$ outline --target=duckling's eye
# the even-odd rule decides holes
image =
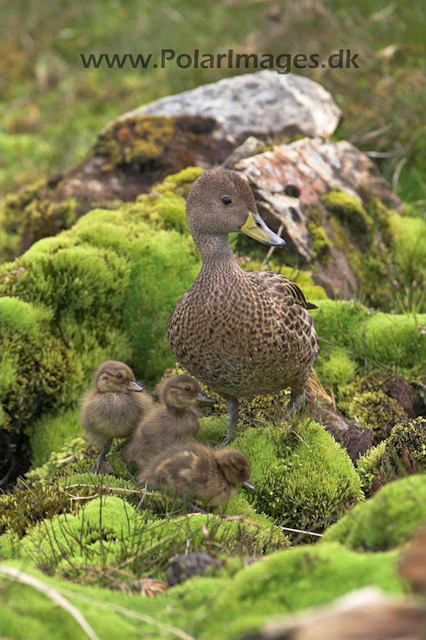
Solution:
[[[189,386],[187,386],[185,387],[184,388],[185,391],[190,391],[191,389],[191,387]]]
[[[228,196],[223,196],[222,199],[223,204],[228,205],[232,203],[232,199]]]
[[[116,378],[120,379],[124,377],[123,376],[121,373],[117,373],[119,374],[116,374]]]

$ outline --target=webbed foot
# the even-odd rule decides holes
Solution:
[[[305,393],[303,392],[299,393],[293,392],[291,394],[290,401],[287,407],[286,413],[289,418],[294,418],[297,413],[302,409],[305,403]]]
[[[99,456],[94,465],[89,471],[89,473],[107,475],[115,475],[114,469],[105,459]]]
[[[229,435],[228,434],[220,445],[215,446],[215,450],[219,450],[225,447],[231,443],[233,439],[233,437]]]

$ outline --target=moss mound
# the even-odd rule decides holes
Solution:
[[[31,528],[38,522],[42,521],[45,518],[50,518],[70,508],[71,504],[69,495],[63,489],[50,485],[44,485],[30,490],[24,490],[16,489],[11,493],[0,496],[0,534],[7,532],[15,534],[20,538]]]
[[[322,359],[318,368],[318,372],[324,385],[332,386],[336,391],[339,387],[348,383],[353,379],[358,365],[351,359],[347,352],[342,349],[335,348],[331,350],[329,357],[326,359]]]
[[[170,211],[163,214],[163,230],[149,226],[144,219],[148,205],[137,203],[114,211],[96,210],[81,218],[72,229],[57,236],[39,241],[25,254],[14,262],[2,267],[0,289],[5,299],[2,309],[5,367],[1,380],[2,399],[6,425],[17,435],[27,429],[34,434],[34,421],[46,413],[70,408],[75,405],[92,372],[101,361],[108,358],[126,361],[145,379],[158,377],[173,361],[165,337],[167,323],[178,299],[192,283],[199,269],[199,260],[194,251],[192,242],[173,229],[167,230]],[[197,174],[189,171],[168,179],[166,192],[170,193],[175,186],[183,194]],[[159,206],[165,197],[161,193],[151,198],[149,206]],[[37,453],[37,463],[46,458],[46,452],[41,456]],[[181,195],[174,194],[177,199],[183,203]],[[52,446],[61,444],[58,439]]]
[[[353,360],[381,368],[399,367],[415,372],[423,371],[426,354],[426,335],[420,331],[420,325],[426,324],[426,315],[419,315],[375,313],[358,303],[339,301],[326,300],[319,302],[319,309],[312,312],[319,339],[322,354],[320,358],[326,358],[330,356],[330,352],[333,347],[344,347]]]
[[[256,630],[271,617],[327,603],[352,590],[373,584],[391,593],[400,593],[403,588],[396,574],[397,557],[394,553],[361,554],[352,552],[337,544],[323,544],[278,552],[238,572],[234,578],[194,578],[153,599],[130,596],[122,592],[68,583],[65,596],[82,612],[99,636],[115,640],[139,634],[171,640],[176,637],[176,629],[201,639],[222,638],[232,640]],[[66,612],[56,609],[52,615],[52,601],[29,587],[2,579],[2,631],[6,636],[24,640],[36,640],[47,637],[60,640],[73,640],[80,633],[75,622]],[[24,571],[42,580],[46,584],[62,591],[63,582],[53,577],[47,577],[28,565]],[[22,563],[8,562],[8,565],[22,569]],[[30,598],[32,605],[30,609],[24,605]],[[25,635],[21,635],[24,624]]]
[[[389,482],[405,476],[426,473],[426,419],[420,417],[405,423],[397,425],[393,428],[389,437],[379,445],[371,450],[358,461],[357,469],[360,476],[363,489],[366,495],[370,495]]]
[[[392,429],[397,423],[409,419],[406,413],[393,398],[389,398],[384,392],[378,391],[376,392],[365,392],[356,396],[349,402],[348,409],[348,414],[357,419],[363,424],[373,429],[374,433],[374,443],[378,443],[387,437],[390,433]]]
[[[322,531],[349,507],[355,504],[361,498],[359,479],[347,454],[321,426],[309,421],[303,421],[293,426],[261,427],[245,430],[231,445],[246,454],[252,465],[252,479],[257,492],[248,498],[258,512],[262,512],[272,517],[277,524],[309,531]],[[222,439],[226,430],[226,419],[209,418],[203,421],[200,437],[205,438],[212,442]]]
[[[210,624],[202,636],[206,638],[228,637],[237,638],[249,630],[254,630],[267,618],[274,615],[281,615],[328,603],[351,590],[374,584],[390,592],[399,592],[403,589],[396,572],[396,557],[390,554],[359,554],[349,551],[337,544],[328,544],[302,546],[273,554],[236,575],[233,581],[220,593],[210,610]]]
[[[35,565],[50,574],[58,572],[64,576],[89,582],[101,582],[105,584],[125,567],[132,577],[161,577],[170,557],[186,551],[207,551],[225,554],[258,554],[286,546],[287,540],[278,528],[262,515],[256,521],[256,515],[252,509],[249,518],[245,516],[243,504],[236,505],[236,509],[244,513],[223,516],[195,514],[168,519],[157,518],[152,512],[145,510],[137,511],[120,497],[104,496],[92,500],[76,514],[62,514],[40,524],[30,530],[14,550],[15,557],[31,560]]]
[[[426,222],[424,218],[403,216],[393,213],[389,218],[388,224],[392,238],[392,260],[396,282],[399,286],[398,291],[400,301],[408,309],[413,304],[418,311],[426,312],[426,301],[424,297],[424,293],[426,286]]]
[[[414,534],[419,525],[426,520],[426,475],[416,475],[398,480],[380,489],[375,495],[365,502],[360,504],[327,530],[323,538],[323,542],[336,541],[352,549],[379,551],[393,548],[409,540]]]

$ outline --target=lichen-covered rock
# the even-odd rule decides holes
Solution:
[[[279,524],[308,531],[321,531],[343,513],[345,509],[355,504],[362,496],[358,477],[352,464],[346,453],[322,427],[315,423],[306,420],[292,425],[260,426],[243,431],[233,442],[232,446],[244,452],[252,463],[252,479],[257,491],[248,498],[258,512],[262,512],[270,516]],[[212,443],[220,441],[226,431],[226,417],[222,418],[209,418],[203,421],[199,437]]]
[[[383,487],[372,497],[357,506],[328,529],[323,538],[324,542],[336,541],[352,549],[375,551],[391,549],[406,542],[413,536],[420,524],[426,520],[426,475],[415,475],[393,482]]]
[[[358,275],[355,264],[349,264],[349,250],[356,242],[356,248],[362,248],[369,244],[373,220],[362,205],[363,199],[361,194],[371,193],[400,209],[401,204],[378,174],[371,161],[351,144],[344,141],[333,143],[319,139],[304,138],[290,143],[276,146],[272,149],[243,160],[236,165],[235,169],[247,177],[255,192],[259,208],[268,225],[276,231],[281,224],[283,236],[290,250],[298,259],[306,262],[318,257],[318,250],[331,253],[321,271],[324,277],[329,274],[338,290],[342,292],[345,280],[356,289]],[[332,226],[328,219],[337,216],[336,223],[342,226],[341,241],[346,244],[337,252],[333,247]],[[340,277],[332,268],[339,262]],[[323,204],[330,207],[328,214]],[[362,258],[359,267],[363,271]],[[314,239],[318,246],[312,246]]]
[[[226,78],[215,83],[204,85],[183,93],[166,97],[138,108],[118,118],[115,122],[125,122],[130,118],[145,116],[165,116],[170,117],[185,116],[210,118],[217,122],[217,128],[214,135],[217,139],[231,139],[242,142],[248,135],[267,136],[283,133],[300,134],[312,137],[329,137],[334,132],[340,118],[340,112],[331,95],[320,85],[307,78],[289,73],[280,75],[273,71],[265,71]]]

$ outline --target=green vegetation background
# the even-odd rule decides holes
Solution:
[[[346,138],[364,150],[382,154],[376,161],[403,200],[421,205],[426,196],[424,139],[425,129],[423,106],[426,98],[424,33],[425,5],[421,2],[362,0],[356,3],[333,0],[298,3],[218,0],[209,1],[208,12],[205,5],[194,0],[173,0],[165,3],[100,0],[93,2],[48,0],[42,3],[26,0],[4,3],[1,67],[2,143],[1,180],[5,189],[10,190],[66,169],[82,159],[105,124],[114,117],[145,102],[236,74],[237,70],[178,69],[173,65],[163,69],[135,70],[131,68],[85,70],[79,54],[159,53],[161,48],[172,48],[178,53],[190,53],[195,47],[210,54],[230,49],[246,53],[317,53],[323,58],[343,47],[359,54],[360,69],[319,69],[297,71],[321,83],[331,92],[344,113],[344,119],[336,134],[337,138]]]

